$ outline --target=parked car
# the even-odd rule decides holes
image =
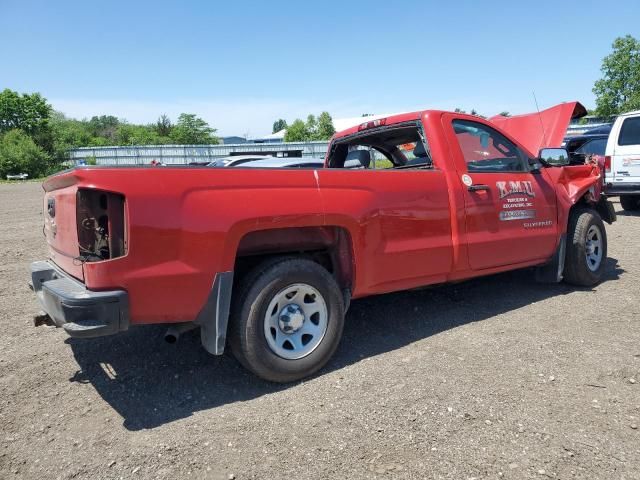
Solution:
[[[578,148],[581,144],[592,138],[603,135],[607,138],[612,128],[612,124],[603,124],[596,127],[587,130],[583,133],[578,135],[574,135],[565,137],[563,142],[561,146],[565,148],[569,141],[574,140],[574,148]]]
[[[114,334],[135,326],[160,323],[169,326],[174,341],[180,331],[199,326],[203,347],[219,356],[228,346],[242,365],[259,376],[274,382],[288,382],[309,376],[326,364],[338,347],[350,299],[476,277],[533,266],[540,281],[592,286],[602,280],[607,251],[606,223],[615,221],[614,209],[595,187],[599,178],[599,168],[589,165],[566,167],[568,155],[565,149],[538,147],[559,146],[570,117],[585,108],[574,102],[529,115],[489,120],[467,114],[427,110],[373,120],[336,134],[330,142],[325,168],[309,169],[200,168],[196,167],[152,168],[80,167],[57,174],[44,181],[44,231],[50,258],[31,264],[31,282],[44,313],[36,317],[37,322],[60,326],[72,337],[91,337]],[[358,168],[344,168],[347,162],[357,162]],[[530,128],[543,122],[544,130]],[[371,150],[385,160],[371,157]]]
[[[590,129],[586,131],[583,135],[597,135],[604,134],[608,135],[611,131],[612,129],[613,123],[606,123]]]
[[[568,151],[571,164],[584,164],[587,157],[593,155],[604,156],[609,135],[610,134],[594,134],[584,133],[586,134],[567,138],[564,143],[564,146]]]
[[[25,180],[27,179],[29,175],[25,173],[22,173],[18,174],[7,174],[6,177],[7,180]]]
[[[605,191],[607,195],[619,196],[622,207],[626,210],[635,211],[640,209],[640,111],[634,111],[619,116],[615,120],[606,145],[604,162],[605,166]]]
[[[240,155],[236,156],[230,156],[217,159],[207,164],[208,167],[226,167],[237,166],[258,160],[265,160],[275,158],[271,156],[261,155]]]
[[[241,165],[250,168],[322,168],[324,165],[324,159],[307,157],[268,157],[270,158],[252,161]]]

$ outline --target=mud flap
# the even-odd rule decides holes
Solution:
[[[201,338],[201,342],[206,351],[215,355],[222,355],[225,347],[227,327],[230,308],[232,287],[233,285],[233,271],[216,274],[214,282],[206,303],[198,315],[194,322],[200,326]]]
[[[603,221],[608,222],[606,223],[611,224],[617,220],[617,216],[613,204],[603,195],[601,195],[599,201],[595,206],[596,210],[600,215]]]
[[[537,267],[536,272],[536,281],[542,283],[558,283],[562,281],[566,254],[566,234],[561,237],[558,247],[551,260],[547,264]]]
[[[347,312],[350,306],[351,300],[352,294],[351,296],[351,291],[348,287],[342,290],[342,292],[344,300],[344,309],[345,313]]]

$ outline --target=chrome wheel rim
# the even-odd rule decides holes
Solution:
[[[595,225],[591,225],[587,232],[586,239],[585,249],[587,265],[590,271],[594,272],[598,270],[602,261],[603,251],[603,244],[602,235],[599,227]]]
[[[264,324],[264,334],[269,348],[277,355],[284,359],[293,360],[304,358],[316,349],[326,334],[328,322],[328,312],[325,300],[318,290],[307,284],[300,283],[290,285],[276,294],[270,302],[265,315]]]

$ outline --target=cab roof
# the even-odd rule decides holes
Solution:
[[[586,108],[577,101],[559,104],[541,111],[507,117],[499,115],[487,119],[473,115],[457,112],[448,112],[440,110],[422,110],[369,120],[365,116],[360,124],[335,134],[333,140],[348,136],[367,128],[391,125],[411,121],[416,121],[426,115],[431,116],[449,113],[461,118],[472,119],[488,122],[517,141],[534,156],[541,148],[550,147],[560,147],[564,138],[571,119],[580,118],[586,114]]]

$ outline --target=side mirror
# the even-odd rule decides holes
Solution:
[[[564,166],[569,165],[569,155],[566,149],[562,148],[544,148],[540,150],[538,157],[541,161],[546,164],[553,166]]]

